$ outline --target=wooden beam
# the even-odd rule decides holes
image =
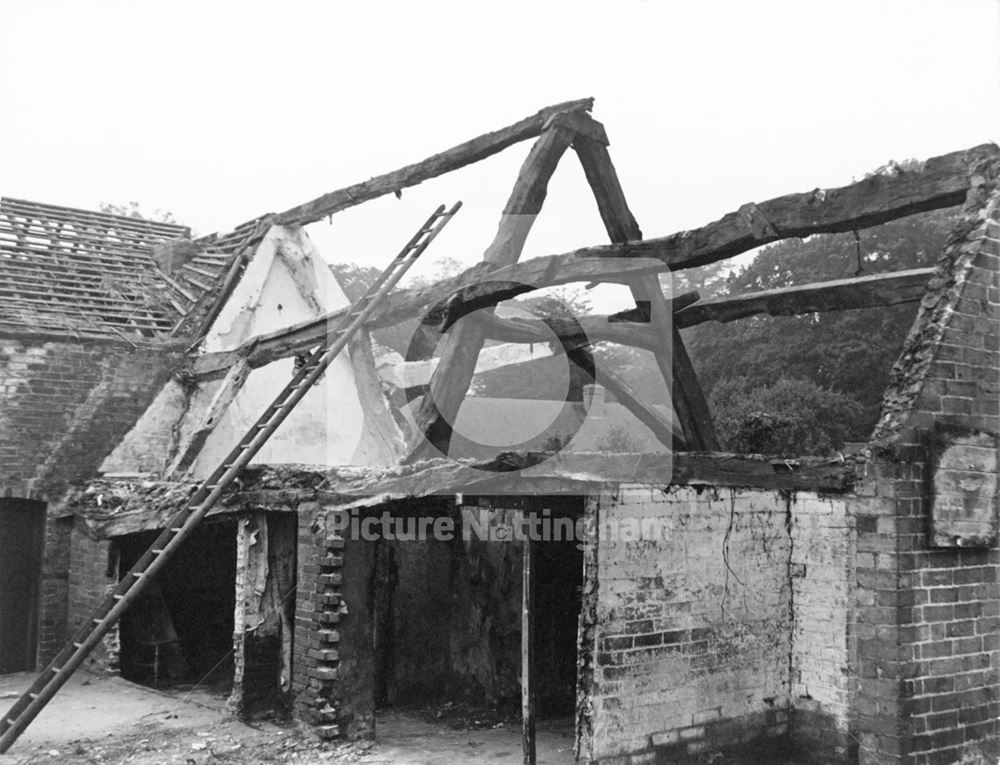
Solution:
[[[684,328],[708,321],[727,322],[762,313],[774,316],[794,315],[893,305],[920,301],[935,268],[922,268],[889,273],[796,286],[743,294],[698,302],[674,314],[675,326]]]
[[[558,115],[589,111],[593,105],[593,98],[588,98],[549,106],[535,114],[509,126],[483,135],[405,167],[326,194],[277,215],[277,222],[287,225],[303,225],[314,222],[347,208],[414,185],[489,157],[514,144],[540,135],[552,118]]]
[[[529,534],[522,543],[522,578],[521,665],[522,705],[522,748],[524,765],[536,765],[535,675],[534,643],[535,639],[535,574],[533,562],[533,545]]]
[[[413,316],[426,316],[436,304],[446,302],[451,320],[473,310],[515,297],[535,289],[574,282],[607,281],[625,281],[630,275],[661,272],[667,269],[663,262],[619,259],[579,259],[571,254],[542,257],[503,267],[481,263],[456,276],[423,288],[398,290],[390,294],[375,310],[366,326],[370,329],[390,326]],[[344,308],[316,319],[256,337],[235,350],[203,354],[192,358],[192,374],[198,380],[222,377],[238,357],[245,357],[255,369],[279,358],[291,356],[314,347],[323,340],[348,309]]]
[[[284,264],[297,290],[307,305],[315,314],[322,315],[326,313],[325,306],[321,305],[317,293],[317,281],[312,258],[305,252],[299,243],[287,238],[282,237],[275,242],[276,256],[279,261]]]
[[[640,484],[664,487],[671,485],[701,485],[740,488],[760,488],[772,490],[842,492],[852,489],[856,468],[852,461],[806,458],[782,460],[760,455],[691,452],[624,454],[565,452],[555,454],[525,453],[506,453],[489,460],[472,461],[434,460],[388,471],[380,477],[330,474],[323,486],[343,502],[345,496],[398,498],[454,492],[488,494],[499,485],[509,488],[511,479],[516,481],[521,493],[543,493],[571,482],[585,491],[601,485]]]
[[[178,448],[174,459],[164,475],[167,480],[180,475],[188,470],[211,434],[245,383],[251,371],[251,367],[245,359],[237,359],[226,375],[212,399],[207,409],[190,435]]]
[[[481,329],[473,323],[456,325],[446,337],[439,364],[432,377],[428,392],[423,398],[416,416],[415,440],[407,460],[412,462],[448,453],[452,430],[450,423],[454,422],[475,370],[476,361],[484,340]],[[484,255],[484,262],[501,266],[515,263],[519,258],[529,231],[545,199],[548,183],[561,157],[570,144],[575,133],[570,130],[553,122],[538,139],[524,162],[504,211],[496,236]]]
[[[636,303],[650,305],[650,320],[655,331],[659,333],[659,346],[653,355],[670,394],[674,409],[683,431],[687,449],[714,450],[719,446],[707,402],[678,331],[672,325],[670,305],[664,296],[657,276],[635,277],[629,284]],[[622,243],[641,240],[641,231],[628,205],[606,145],[579,133],[573,144],[594,195],[607,231],[613,242]]]
[[[893,172],[876,174],[846,186],[782,196],[757,204],[750,203],[714,222],[697,229],[679,232],[666,237],[606,246],[582,248],[575,253],[581,257],[650,257],[662,260],[673,270],[698,266],[727,259],[765,244],[787,238],[805,237],[822,233],[838,233],[870,227],[917,213],[955,206],[962,203],[970,186],[970,177],[982,163],[1000,161],[1000,149],[994,144],[983,145],[929,159],[913,168],[897,168]]]
[[[548,317],[541,321],[521,318],[501,318],[494,315],[477,314],[472,320],[482,325],[485,337],[492,340],[514,343],[546,343],[557,339],[562,342],[564,348],[572,349],[589,346],[599,342],[612,342],[654,351],[659,347],[658,335],[647,324],[639,322],[609,322],[609,316],[601,315],[579,317],[573,321],[560,317]]]

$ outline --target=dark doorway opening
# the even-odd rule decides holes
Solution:
[[[0,675],[34,669],[37,651],[38,602],[46,511],[46,503],[27,499],[1,498],[0,503]]]
[[[583,565],[582,541],[575,538],[576,522],[583,514],[583,502],[581,497],[553,497],[542,505],[551,514],[543,515],[543,522],[550,518],[553,523],[553,539],[534,543],[533,560],[535,571],[535,629],[536,705],[539,718],[564,718],[574,715],[576,700],[578,629],[582,603]],[[569,524],[573,524],[574,534],[566,539]]]
[[[572,731],[576,701],[578,628],[582,601],[583,569],[582,540],[577,538],[577,521],[583,516],[583,497],[469,498],[461,509],[431,498],[379,506],[371,511],[376,518],[385,512],[396,518],[451,516],[456,525],[451,539],[380,539],[370,544],[371,567],[369,608],[373,627],[374,700],[377,708],[418,714],[453,726],[516,722],[521,715],[521,611],[523,542],[507,533],[516,512],[545,518],[545,539],[533,543],[535,579],[535,679],[537,716],[553,729]]]
[[[129,680],[157,687],[194,684],[227,693],[232,688],[234,666],[232,653],[235,602],[236,548],[236,527],[233,521],[216,521],[203,525],[180,547],[157,578],[123,616],[120,627],[122,676]],[[119,553],[120,577],[125,574],[157,537],[157,532],[144,532],[116,538]]]

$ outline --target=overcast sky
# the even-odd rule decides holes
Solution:
[[[639,2],[248,2],[244,0],[141,2],[0,0],[0,195],[80,207],[137,200],[145,210],[164,209],[205,235],[414,161],[530,114],[549,103],[594,96],[594,117],[606,125],[619,175],[646,236],[657,236],[707,223],[749,201],[846,182],[893,159],[924,158],[998,139],[1000,119],[1000,52],[997,3],[992,0],[866,2]],[[500,210],[529,144],[522,144],[480,165],[351,211],[309,229],[328,259],[385,264],[436,204],[461,198],[467,206],[428,255],[477,260],[494,233]],[[575,158],[569,153],[557,172],[525,257],[603,242],[605,235]]]

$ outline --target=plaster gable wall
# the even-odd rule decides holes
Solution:
[[[346,306],[349,302],[324,260],[305,233],[297,229],[275,226],[270,230],[251,259],[244,274],[206,336],[201,351],[205,353],[233,350],[252,337],[273,332]],[[311,389],[253,461],[260,464],[355,464],[359,452],[375,462],[384,461],[391,450],[358,450],[365,428],[365,411],[360,403],[350,356],[345,352],[335,360],[315,387]],[[124,440],[102,464],[102,472],[161,472],[172,460],[177,449],[200,425],[222,381],[208,381],[187,392],[179,382],[171,380]],[[214,469],[294,374],[294,359],[287,358],[253,370],[193,462],[189,477],[204,478]],[[169,440],[161,437],[165,431],[173,434]],[[160,445],[153,454],[150,443]]]
[[[226,350],[254,336],[269,333],[348,305],[348,300],[321,257],[303,232],[276,226],[266,236],[242,280],[245,290],[233,295],[206,339],[205,351]],[[256,457],[255,464],[349,464],[363,430],[364,412],[358,399],[352,367],[346,353],[333,361],[321,380],[306,395]],[[191,474],[198,479],[209,475],[294,374],[294,359],[286,358],[253,370],[193,463]]]

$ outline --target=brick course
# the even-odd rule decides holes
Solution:
[[[84,549],[89,545],[73,528],[72,520],[56,518],[58,501],[71,484],[91,479],[103,459],[126,434],[167,379],[175,359],[159,349],[138,350],[115,342],[75,341],[31,343],[16,338],[0,337],[0,495],[47,500],[51,516],[47,519],[39,612],[39,664],[43,664],[66,643],[82,602],[96,605],[97,596],[70,577],[90,577],[91,564]],[[67,608],[73,609],[73,618],[67,624]],[[94,566],[103,575],[106,562]]]
[[[923,764],[996,759],[1000,749],[1000,553],[997,548],[996,439],[1000,429],[1000,226],[999,197],[989,177],[981,176],[970,194],[963,221],[946,249],[933,288],[925,298],[886,397],[887,407],[875,433],[881,444],[858,492],[869,501],[886,496],[877,506],[880,520],[895,527],[895,534],[884,540],[858,527],[858,554],[872,552],[873,569],[857,567],[859,689],[854,711],[860,762]]]

